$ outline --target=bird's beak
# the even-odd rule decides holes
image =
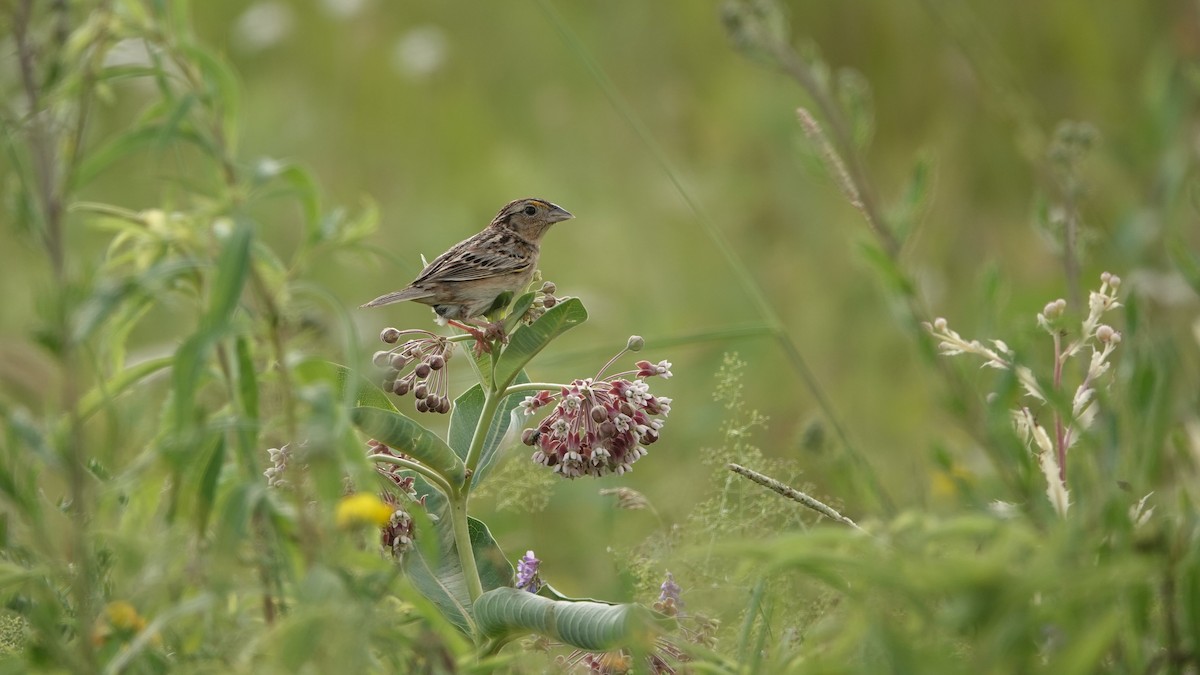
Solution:
[[[561,207],[551,203],[551,209],[548,215],[548,217],[551,223],[555,223],[568,220],[574,218],[573,214],[572,214]]]

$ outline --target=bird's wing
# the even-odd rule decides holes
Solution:
[[[533,256],[509,246],[500,246],[489,242],[493,237],[471,239],[456,246],[433,261],[411,285],[420,286],[430,282],[458,282],[484,279],[518,273],[528,269],[534,262]]]

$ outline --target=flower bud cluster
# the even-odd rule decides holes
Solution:
[[[414,541],[414,521],[410,515],[401,505],[400,501],[395,495],[388,493],[382,493],[383,502],[395,508],[385,525],[380,528],[380,543],[384,552],[391,555],[395,560],[401,560],[406,552],[412,549]]]
[[[545,311],[555,306],[564,299],[555,296],[557,288],[553,282],[545,281],[537,291],[533,302],[522,318],[525,323],[531,323],[535,321],[543,315]]]
[[[415,478],[398,465],[382,462],[375,462],[375,468],[379,474],[389,479],[396,488],[412,500],[417,500],[417,492],[415,486]],[[408,459],[408,456],[395,450],[375,439],[370,439],[367,443],[367,457],[374,455],[385,455],[404,459]]]
[[[403,396],[411,392],[416,400],[415,406],[418,412],[448,413],[452,407],[447,393],[449,376],[446,366],[453,353],[453,344],[446,338],[424,330],[411,330],[403,331],[390,327],[381,332],[380,338],[384,343],[397,345],[387,350],[377,351],[373,357],[373,364],[384,372],[382,387],[385,391]],[[403,342],[399,342],[406,334],[419,336]]]
[[[1043,425],[1026,405],[1013,411],[1014,426],[1034,452],[1047,482],[1047,497],[1059,514],[1065,516],[1071,503],[1066,481],[1068,451],[1092,425],[1097,414],[1096,391],[1110,370],[1112,354],[1121,341],[1121,333],[1100,321],[1106,313],[1122,306],[1117,297],[1122,281],[1119,276],[1106,272],[1100,275],[1100,288],[1089,293],[1087,313],[1079,325],[1079,333],[1072,340],[1066,315],[1067,303],[1063,298],[1048,302],[1037,316],[1037,324],[1053,337],[1053,377],[1039,381],[1030,368],[1019,363],[1013,351],[1002,340],[990,340],[990,347],[977,340],[967,340],[950,328],[945,318],[938,318],[924,326],[939,342],[939,350],[946,355],[973,354],[984,359],[984,366],[1012,371],[1029,395],[1044,403],[1049,399],[1043,383],[1050,382],[1056,391],[1067,391],[1062,375],[1068,362],[1076,356],[1090,351],[1090,358],[1083,379],[1074,390],[1069,417],[1053,410],[1051,426]]]
[[[638,379],[629,380],[619,376],[597,381],[590,378],[574,381],[555,395],[546,390],[525,398],[522,406],[527,416],[553,403],[553,410],[535,427],[524,431],[521,441],[536,448],[531,458],[537,463],[550,467],[566,479],[588,475],[598,477],[608,474],[622,474],[631,470],[633,463],[648,453],[645,447],[657,441],[665,419],[670,411],[671,399],[651,395],[648,384],[641,378],[651,376],[670,377],[669,362],[639,362]]]
[[[267,480],[268,488],[283,489],[290,487],[290,482],[284,477],[292,456],[292,450],[289,443],[279,448],[271,448],[267,451],[271,465],[263,473]]]

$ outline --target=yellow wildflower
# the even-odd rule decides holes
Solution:
[[[387,524],[395,508],[385,503],[377,495],[366,493],[357,493],[345,497],[340,500],[336,508],[335,520],[338,527],[343,529],[358,526],[364,524],[370,524],[381,527]]]

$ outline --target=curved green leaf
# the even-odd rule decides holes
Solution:
[[[340,399],[355,407],[369,407],[398,412],[386,394],[364,376],[343,365],[315,358],[305,360],[294,367],[293,372],[301,384],[312,384],[318,382],[326,382],[330,384]]]
[[[81,421],[89,418],[101,408],[105,402],[119,395],[131,387],[153,374],[172,365],[174,359],[170,356],[166,356],[141,362],[122,371],[110,380],[94,388],[82,397],[79,404],[79,414]]]
[[[532,324],[523,326],[512,335],[508,345],[501,354],[496,365],[495,374],[495,385],[500,388],[507,387],[528,362],[551,341],[568,330],[586,321],[588,314],[581,301],[576,298],[571,298],[554,306]]]
[[[453,539],[453,533],[447,518],[442,518],[437,529],[437,556],[430,556],[425,546],[420,546],[405,558],[405,569],[414,586],[441,611],[448,620],[465,633],[473,634],[473,613],[470,597]],[[514,571],[485,524],[473,518],[468,518],[468,528],[481,582],[485,590],[506,588],[514,579]]]
[[[473,604],[477,627],[483,636],[500,641],[506,641],[527,633],[536,633],[548,636],[578,648],[591,651],[603,651],[649,645],[657,632],[655,615],[644,607],[634,604],[607,604],[595,602],[570,602],[556,601],[510,587],[487,591]]]
[[[369,435],[392,448],[413,458],[445,478],[453,485],[461,485],[465,476],[465,465],[445,442],[435,434],[409,418],[397,412],[369,406],[360,406],[351,410],[351,417],[356,426]]]
[[[210,149],[208,142],[202,137],[190,129],[178,128],[172,130],[166,135],[164,125],[151,125],[132,130],[118,136],[113,140],[90,153],[81,161],[71,177],[71,190],[77,190],[85,186],[116,162],[140,150],[156,147],[161,149],[167,147],[169,141],[186,141],[204,150]]]
[[[517,324],[532,305],[536,294],[533,292],[528,292],[521,296],[514,302],[504,320],[504,330],[505,334],[509,334],[513,331]]]
[[[228,331],[232,317],[239,304],[242,291],[249,273],[250,253],[254,232],[250,222],[239,218],[235,227],[225,243],[218,257],[208,308],[201,320],[198,330],[186,340],[176,352],[173,371],[174,417],[176,428],[180,430],[187,428],[190,417],[194,414],[193,403],[210,353],[215,345]]]

